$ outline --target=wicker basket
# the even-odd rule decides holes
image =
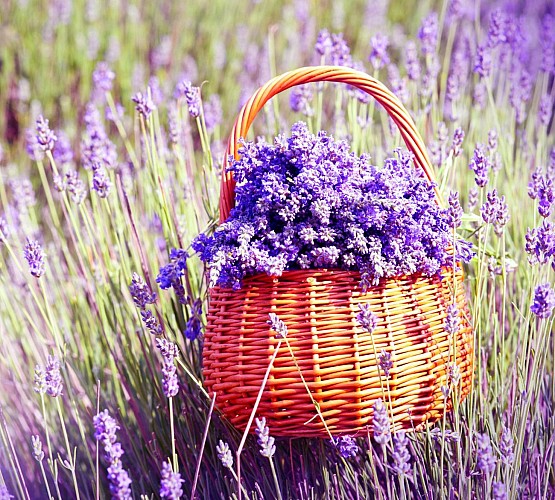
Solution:
[[[415,429],[442,416],[451,406],[453,398],[461,401],[471,390],[473,369],[473,337],[461,270],[446,269],[439,276],[429,277],[414,275],[385,279],[362,294],[359,288],[360,274],[356,272],[320,269],[287,271],[280,277],[258,275],[245,279],[239,291],[215,287],[211,289],[203,354],[204,383],[211,394],[217,393],[216,405],[237,428],[245,429],[272,358],[275,354],[256,414],[266,417],[272,435],[295,437],[326,437],[371,429],[373,405],[377,398],[384,399],[396,428]],[[414,154],[415,165],[423,170],[431,183],[434,177],[425,146],[410,116],[398,99],[381,83],[364,73],[343,67],[322,66],[297,69],[276,77],[260,88],[242,108],[230,136],[227,154],[237,156],[238,139],[245,136],[256,115],[271,97],[296,85],[324,81],[345,83],[367,92],[383,106],[396,124],[407,146]],[[226,220],[234,203],[234,181],[229,173],[222,176],[220,207],[220,221]],[[355,319],[361,303],[368,304],[380,320],[372,335],[363,331]],[[444,329],[447,307],[455,299],[460,312],[460,327],[457,334],[450,337]],[[280,341],[267,322],[269,312],[276,312],[288,327],[287,345],[282,341],[276,356],[275,350]],[[388,380],[378,370],[377,354],[383,349],[391,353],[393,365]],[[460,372],[460,381],[448,374],[454,365]],[[451,396],[444,398],[442,386],[452,387]]]

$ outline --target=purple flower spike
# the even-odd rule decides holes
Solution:
[[[318,33],[317,40],[315,46],[315,52],[321,56],[327,56],[331,52],[332,48],[332,42],[330,34],[328,30],[324,29]]]
[[[99,62],[96,67],[93,73],[93,83],[95,91],[100,94],[103,94],[112,90],[113,81],[115,77],[115,73],[109,67],[108,63],[104,62]]]
[[[359,451],[359,448],[355,440],[352,436],[347,435],[345,436],[341,436],[337,438],[332,438],[331,443],[338,451],[343,458],[347,459],[356,457]]]
[[[132,276],[131,284],[129,286],[129,290],[135,304],[139,309],[144,310],[148,304],[154,304],[156,301],[156,293],[153,293],[148,285],[141,276],[134,272]]]
[[[508,208],[504,196],[498,197],[496,189],[494,189],[487,193],[487,200],[481,208],[480,210],[484,222],[493,224],[495,232],[499,237],[503,233],[503,229],[511,217],[508,212]]]
[[[33,455],[36,461],[41,462],[44,458],[45,454],[42,448],[42,443],[39,436],[37,435],[33,435],[32,437]]]
[[[477,465],[481,472],[486,475],[491,474],[495,470],[496,460],[493,454],[490,438],[487,434],[477,434],[476,438],[477,440]]]
[[[545,283],[537,286],[535,289],[533,303],[531,306],[531,311],[540,318],[548,318],[552,313],[555,306],[555,292],[549,283]]]
[[[373,415],[373,429],[374,437],[377,443],[384,445],[389,441],[391,432],[391,426],[386,407],[380,397],[373,405],[374,414]]]
[[[269,313],[269,319],[267,322],[270,326],[276,333],[276,338],[281,339],[287,337],[288,329],[285,323],[279,318],[277,314],[273,313]]]
[[[164,394],[168,398],[175,397],[179,391],[179,383],[177,375],[177,370],[174,361],[179,352],[178,348],[176,344],[165,339],[158,338],[156,341],[157,346],[163,356],[162,371],[162,386]]]
[[[107,473],[110,484],[110,491],[113,499],[124,500],[129,500],[133,496],[130,487],[132,482],[127,471],[123,469],[121,458],[124,453],[121,445],[117,439],[117,431],[119,428],[116,421],[109,415],[108,410],[104,410],[92,418],[95,429],[95,438],[103,446],[105,453],[104,457],[107,464]]]
[[[488,175],[491,165],[489,160],[484,152],[483,146],[480,144],[478,144],[475,149],[469,167],[475,174],[475,181],[478,187],[484,187],[488,182]]]
[[[311,106],[311,102],[313,95],[312,91],[309,85],[302,85],[296,87],[292,89],[290,96],[290,106],[292,111],[296,112],[301,113],[306,116],[312,116],[314,112]]]
[[[462,151],[462,145],[465,135],[464,130],[460,127],[455,130],[453,137],[453,143],[452,141],[451,151],[453,152],[453,156],[456,157],[460,156],[460,155]]]
[[[418,37],[421,42],[422,54],[433,54],[435,53],[438,41],[438,32],[439,22],[437,13],[431,12],[424,20],[418,32]]]
[[[389,45],[389,41],[387,36],[378,34],[371,38],[372,51],[369,57],[369,60],[374,68],[374,69],[378,70],[389,64],[390,60],[387,51]]]
[[[97,194],[101,198],[106,198],[109,194],[111,190],[112,183],[107,174],[104,168],[101,167],[97,168],[93,168],[93,173],[92,188]]]
[[[459,322],[460,324],[459,316],[459,312],[458,308],[456,304],[450,304],[447,309],[447,314],[444,327],[446,332],[450,335],[456,334],[459,330]]]
[[[492,484],[492,496],[493,500],[507,500],[508,496],[507,495],[507,490],[505,484],[499,481],[494,481]]]
[[[406,45],[405,50],[405,62],[407,71],[407,75],[410,80],[415,81],[420,80],[421,74],[421,69],[416,44],[413,40],[409,40]]]
[[[269,428],[266,424],[265,416],[261,418],[255,418],[256,427],[255,431],[258,437],[258,443],[260,446],[260,451],[261,455],[265,457],[270,459],[274,456],[276,449],[274,442],[274,438],[270,436],[269,432],[270,432]]]
[[[233,468],[233,455],[230,449],[228,444],[220,440],[218,446],[216,447],[217,455],[221,462],[223,466],[229,469]]]
[[[181,279],[185,274],[187,267],[187,260],[189,257],[186,251],[181,249],[172,249],[170,253],[170,263],[160,269],[156,281],[162,289],[173,288],[181,304],[186,304],[187,300],[185,295],[185,291]],[[194,242],[192,247],[196,250]]]
[[[359,311],[356,317],[357,321],[363,329],[369,333],[372,333],[375,329],[378,323],[378,318],[370,309],[369,304],[358,304]]]
[[[53,397],[57,397],[62,394],[63,386],[63,381],[60,370],[60,364],[58,359],[54,356],[49,355],[47,361],[45,370],[46,374],[45,381],[46,392],[49,396]]]
[[[49,121],[41,115],[36,119],[36,140],[38,145],[42,151],[51,151],[54,147],[57,137],[54,133],[49,127]]]
[[[146,120],[150,115],[156,108],[155,104],[149,96],[148,93],[144,95],[140,92],[138,92],[132,97],[132,101],[136,104],[135,108],[140,115]]]
[[[24,256],[27,261],[29,266],[30,272],[34,277],[39,278],[45,273],[45,260],[46,256],[40,244],[35,240],[28,240],[25,246],[24,251]]]
[[[411,471],[410,458],[410,453],[408,449],[408,439],[404,431],[399,431],[393,436],[394,452],[393,450],[394,468],[395,472],[399,475],[410,475]]]
[[[176,500],[182,497],[183,493],[182,485],[184,482],[179,472],[173,472],[171,464],[165,461],[162,465],[160,489],[160,497],[169,499],[170,500]]]
[[[448,207],[447,211],[448,221],[449,225],[455,228],[460,227],[462,220],[463,214],[463,210],[460,203],[459,196],[459,192],[451,192],[448,198]]]
[[[510,466],[514,461],[515,457],[514,448],[514,440],[511,431],[507,427],[503,426],[499,442],[499,449],[502,462]]]
[[[10,494],[8,489],[7,486],[3,485],[1,486],[0,487],[0,500],[9,500],[13,498],[14,498],[13,495]]]
[[[195,118],[199,116],[202,108],[200,93],[200,88],[193,86],[190,81],[181,81],[176,85],[175,95],[176,99],[183,98],[187,104],[189,113],[191,117]]]

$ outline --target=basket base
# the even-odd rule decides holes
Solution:
[[[473,336],[463,283],[462,270],[454,276],[452,269],[444,269],[442,276],[426,277],[417,275],[385,280],[363,294],[358,287],[360,273],[336,270],[287,271],[279,278],[260,275],[246,279],[240,291],[215,288],[211,292],[203,355],[205,384],[211,394],[217,393],[216,405],[235,427],[244,430],[254,407],[271,359],[278,348],[255,415],[266,417],[272,435],[288,437],[320,437],[371,432],[374,403],[379,397],[386,403],[394,429],[417,429],[442,417],[451,407],[452,398],[462,400],[471,390],[473,366]],[[356,319],[360,304],[368,304],[378,319],[377,328],[371,333],[362,331]],[[447,306],[453,302],[453,291],[459,311],[459,330],[451,336],[444,328]],[[269,312],[275,312],[288,326],[288,338],[280,342],[267,323]],[[388,378],[380,367],[381,356],[390,356],[392,365]]]

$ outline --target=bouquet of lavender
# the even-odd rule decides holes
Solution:
[[[468,247],[461,242],[454,246],[453,227],[457,222],[453,207],[443,211],[434,199],[434,187],[412,163],[410,154],[396,150],[396,158],[388,158],[382,169],[371,165],[367,155],[357,156],[351,152],[347,141],[337,141],[325,133],[311,134],[304,123],[300,122],[292,127],[291,136],[279,135],[273,144],[242,142],[241,158],[230,163],[236,182],[236,205],[227,220],[217,228],[212,237],[202,234],[195,239],[192,246],[209,268],[210,287],[217,285],[239,289],[243,278],[258,273],[279,276],[287,269],[334,268],[360,271],[362,288],[377,284],[381,278],[417,273],[431,276],[448,263],[450,246],[466,250],[456,257],[468,261]]]

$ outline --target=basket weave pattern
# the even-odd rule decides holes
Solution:
[[[216,404],[233,425],[241,429],[245,428],[272,356],[279,342],[267,322],[269,313],[275,311],[288,327],[287,342],[282,342],[262,395],[256,415],[265,416],[273,436],[318,437],[362,431],[371,423],[372,406],[378,397],[384,400],[396,428],[417,428],[425,422],[439,419],[451,405],[451,398],[445,398],[441,387],[451,385],[453,397],[463,399],[471,389],[473,366],[473,335],[466,299],[462,271],[444,268],[440,276],[427,277],[415,275],[384,279],[364,293],[359,289],[360,273],[351,271],[318,269],[285,271],[281,277],[258,275],[245,279],[239,291],[217,287],[211,288],[203,354],[204,382],[209,392],[217,394]],[[407,145],[415,155],[415,162],[433,182],[433,174],[425,148],[412,120],[395,96],[380,83],[365,74],[347,68],[317,67],[297,70],[271,80],[252,97],[240,113],[230,138],[228,152],[237,156],[237,139],[244,137],[255,115],[269,98],[286,88],[311,81],[342,81],[358,86],[378,99],[396,122]],[[233,204],[233,179],[228,175],[223,175],[220,205],[221,221],[226,219]],[[378,325],[372,334],[362,330],[356,319],[359,304],[368,304],[378,319]],[[458,304],[460,327],[454,337],[447,334],[444,325],[448,306],[454,301]],[[388,379],[377,367],[382,350],[390,353],[393,365]],[[454,388],[448,371],[455,365],[460,372],[460,384]]]

